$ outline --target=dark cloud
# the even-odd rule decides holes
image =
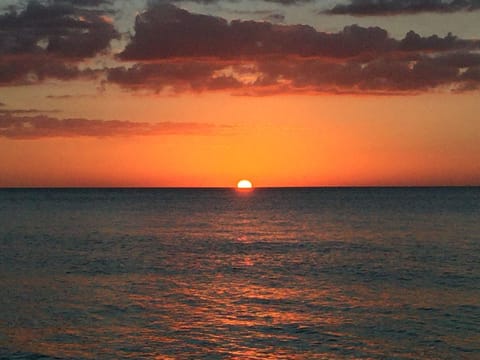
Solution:
[[[364,62],[352,60],[341,62],[322,59],[265,59],[257,61],[237,63],[181,62],[153,64],[138,64],[128,69],[123,67],[111,69],[107,80],[127,89],[140,90],[183,92],[197,92],[219,90],[227,91],[235,95],[266,95],[278,93],[395,94],[414,94],[439,89],[458,92],[477,89],[480,84],[480,54],[453,52],[439,55],[422,54],[415,57],[382,57]]]
[[[479,85],[480,87],[480,63],[476,63],[478,64],[469,68],[462,74],[462,79],[463,79],[468,82],[475,82],[478,88]]]
[[[12,139],[36,139],[58,137],[100,137],[133,136],[165,135],[176,134],[200,134],[204,135],[213,133],[218,129],[214,125],[198,123],[185,123],[163,122],[154,123],[111,120],[91,120],[79,118],[63,119],[59,119],[44,115],[30,116],[19,116],[6,113],[0,114],[0,137]]]
[[[81,68],[79,52],[97,53],[83,49],[73,49],[75,35],[62,37],[58,42],[49,36],[57,29],[66,29],[73,34],[87,34],[93,29],[83,27],[84,16],[76,17],[85,12],[103,24],[110,24],[98,12],[108,1],[56,1],[45,4],[31,2],[19,14],[13,10],[0,17],[0,35],[6,33],[8,37],[0,37],[0,74],[0,85],[36,84],[47,79],[69,80],[101,77],[104,84],[115,84],[129,90],[144,90],[169,93],[223,91],[234,94],[253,95],[280,93],[360,93],[393,94],[417,93],[438,89],[445,89],[459,92],[479,89],[480,58],[478,41],[461,39],[451,34],[444,37],[434,35],[424,37],[410,30],[402,40],[393,38],[382,28],[351,25],[336,33],[321,32],[308,25],[283,25],[273,23],[284,20],[281,14],[270,21],[228,21],[218,17],[191,13],[168,3],[155,2],[136,17],[135,32],[118,58],[138,63],[95,70]],[[34,31],[27,37],[30,26],[44,35],[40,36]],[[11,41],[11,36],[17,36],[21,41]],[[273,15],[265,12],[264,16]]]
[[[93,78],[97,71],[79,69],[80,62],[107,50],[111,40],[119,36],[108,17],[108,11],[98,6],[109,4],[109,1],[99,0],[53,0],[45,2],[30,1],[22,8],[11,7],[8,12],[0,15],[0,85],[18,85],[35,84],[49,79],[66,80],[81,78]]]
[[[478,41],[464,40],[458,38],[450,33],[446,36],[442,38],[436,35],[434,35],[427,37],[423,37],[413,31],[409,31],[406,35],[405,38],[400,41],[399,45],[399,49],[403,51],[407,51],[411,52],[416,51],[437,51],[437,52],[454,50],[459,49],[473,49],[478,48],[480,44]]]
[[[425,12],[444,13],[448,13],[462,11],[474,11],[480,9],[480,0],[351,0],[346,4],[339,4],[328,10],[324,11],[324,13],[340,15],[368,16],[377,15],[387,15],[410,14]]]
[[[148,89],[158,91],[168,91],[176,93],[189,91],[192,92],[198,92],[212,90],[232,89],[242,85],[240,81],[229,75],[225,71],[225,65],[206,62],[189,62],[186,63],[137,64],[130,68],[120,67],[109,69],[107,73],[107,81],[113,83],[119,84],[123,87],[133,89]]]
[[[260,70],[264,77],[271,80],[269,86],[288,83],[291,91],[341,92],[358,93],[380,93],[407,94],[424,92],[435,89],[445,89],[453,91],[467,90],[466,85],[480,84],[480,79],[467,75],[480,65],[480,56],[463,56],[459,54],[450,54],[439,56],[425,56],[413,61],[406,59],[378,59],[365,63],[348,62],[343,64],[333,63],[327,63],[317,60],[309,60],[293,64],[289,63],[263,64]]]
[[[253,86],[245,88],[251,94],[269,92],[309,92],[370,94],[374,93],[395,94],[407,94],[423,92],[437,88],[446,87],[459,88],[465,82],[457,66],[439,65],[436,59],[427,58],[414,62],[404,60],[380,59],[365,64],[353,62],[349,62],[341,64],[335,63],[327,63],[320,60],[308,60],[297,62],[269,62],[258,65],[261,75]]]
[[[57,1],[45,3],[37,1],[30,1],[24,9],[18,12],[14,8],[0,16],[0,56],[27,54],[45,54],[67,59],[78,60],[94,56],[108,48],[111,40],[119,36],[108,17],[108,13],[102,10],[85,8],[84,5],[97,5],[105,3],[104,1],[74,1]]]
[[[450,35],[443,38],[437,36],[423,37],[411,31],[403,40],[397,40],[389,36],[386,30],[376,27],[363,27],[356,25],[347,26],[342,31],[335,33],[320,32],[308,25],[281,25],[268,22],[245,21],[235,20],[229,23],[224,19],[208,15],[194,14],[170,4],[158,3],[137,16],[135,24],[135,33],[126,47],[119,55],[121,59],[142,61],[151,60],[206,58],[228,60],[249,60],[275,56],[280,57],[311,57],[328,58],[377,57],[383,54],[395,52],[409,52],[423,50],[446,51],[457,49],[478,48],[480,42],[471,40],[462,40]]]
[[[386,31],[377,27],[365,28],[355,25],[347,27],[341,32],[332,34],[316,31],[313,27],[305,25],[278,25],[267,22],[244,21],[236,20],[229,23],[224,19],[207,15],[194,14],[169,4],[156,4],[137,16],[135,24],[135,34],[119,58],[126,60],[142,60],[197,57],[227,59],[272,56],[322,56],[345,57],[354,56],[367,52],[381,52],[389,50],[395,45],[395,41],[388,37]]]
[[[17,85],[28,85],[40,83],[48,79],[64,80],[63,81],[83,78],[92,79],[97,75],[97,71],[86,69],[82,70],[75,64],[62,61],[54,57],[42,55],[24,55],[22,56],[0,58],[0,86]]]
[[[478,41],[461,39],[451,34],[444,37],[435,35],[424,37],[410,30],[402,40],[393,38],[383,29],[375,27],[348,26],[338,33],[324,33],[304,25],[279,25],[268,22],[240,21],[229,22],[217,17],[190,13],[172,5],[156,3],[137,16],[134,36],[119,57],[125,60],[138,60],[137,64],[130,67],[119,67],[108,70],[107,81],[129,89],[170,90],[174,92],[223,90],[235,94],[257,95],[279,93],[311,92],[397,94],[416,93],[439,89],[462,91],[475,88],[480,60],[477,50],[480,46]]]

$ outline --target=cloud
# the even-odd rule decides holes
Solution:
[[[474,11],[480,9],[480,0],[351,0],[346,4],[339,4],[323,12],[328,14],[341,15],[366,16],[383,15],[413,14],[425,12],[440,13],[449,13],[461,11]]]
[[[283,20],[281,13],[268,21],[228,21],[219,17],[193,13],[164,2],[150,2],[146,10],[136,16],[135,32],[117,58],[128,62],[94,70],[86,68],[81,52],[94,56],[98,50],[73,49],[75,34],[80,36],[97,31],[93,24],[99,23],[103,35],[107,25],[113,27],[101,14],[106,14],[102,7],[110,2],[98,0],[53,0],[45,4],[32,1],[20,12],[13,10],[0,16],[0,34],[4,32],[9,36],[0,38],[0,76],[0,86],[35,84],[47,80],[102,79],[103,84],[114,84],[131,91],[148,91],[177,94],[222,91],[240,95],[262,95],[278,93],[331,93],[396,94],[417,93],[440,89],[459,92],[479,89],[479,41],[462,39],[451,34],[441,37],[437,35],[422,36],[410,30],[403,39],[392,38],[383,28],[351,25],[338,32],[321,32],[308,25],[284,25],[276,23]],[[55,29],[69,33],[58,41],[53,40]],[[83,23],[89,16],[94,19],[85,28]],[[105,49],[109,44],[92,41]],[[30,27],[34,31],[27,37]],[[9,41],[16,36],[18,41]],[[265,11],[264,16],[273,15]]]
[[[119,36],[108,17],[108,12],[101,10],[84,8],[83,5],[98,5],[106,2],[102,1],[70,0],[72,1],[58,1],[50,2],[45,5],[38,1],[29,1],[26,7],[19,12],[13,9],[0,16],[0,30],[2,35],[0,39],[0,56],[24,54],[47,54],[66,59],[81,59],[92,57],[108,48],[111,40]]]
[[[170,4],[155,4],[136,17],[134,36],[119,57],[124,60],[141,60],[185,58],[247,59],[270,56],[321,56],[344,57],[355,56],[367,52],[381,52],[390,50],[396,42],[389,38],[386,31],[377,27],[365,28],[355,25],[347,27],[339,33],[318,32],[313,27],[306,25],[280,25],[264,22],[234,20],[230,23],[219,17],[191,13]]]
[[[263,1],[276,4],[288,6],[298,5],[302,5],[306,3],[311,3],[315,1],[316,0],[263,0]],[[169,2],[171,2],[180,3],[185,1],[186,2],[193,2],[203,4],[208,4],[217,3],[221,1],[222,0],[173,0]],[[153,3],[164,3],[167,1],[160,0],[158,0]],[[230,0],[228,1],[234,2],[237,0]]]
[[[267,62],[259,64],[258,72],[262,75],[250,86],[246,86],[243,90],[246,95],[259,95],[279,93],[323,93],[346,94],[411,94],[423,92],[433,89],[452,86],[457,90],[464,82],[457,68],[448,66],[435,66],[434,61],[430,59],[425,59],[421,61],[411,62],[404,60],[380,59],[365,64],[350,62],[341,64],[337,63],[329,63],[319,60],[306,60],[293,63],[288,61],[278,62]]]
[[[264,1],[278,4],[285,5],[301,5],[307,3],[313,2],[316,0],[264,0]]]
[[[156,3],[137,16],[134,34],[119,58],[138,62],[132,66],[123,66],[107,69],[106,83],[113,83],[130,90],[146,90],[179,93],[183,92],[226,91],[232,94],[254,96],[280,93],[393,94],[414,94],[433,90],[462,91],[478,89],[479,42],[475,40],[465,40],[450,34],[444,37],[435,35],[424,37],[410,30],[403,39],[394,39],[383,29],[375,27],[348,26],[336,33],[324,33],[305,25],[280,25],[267,22],[243,21],[228,21],[217,17],[190,13],[172,5]]]
[[[50,110],[30,109],[0,109],[0,116],[8,115],[11,114],[15,115],[22,114],[40,114],[57,113],[60,111],[58,110]]]
[[[460,49],[471,49],[473,50],[479,47],[480,43],[478,41],[470,40],[463,40],[458,38],[450,33],[443,38],[436,35],[434,35],[427,37],[422,37],[413,31],[409,31],[406,35],[405,38],[400,41],[399,48],[402,51],[412,52],[419,51],[436,51],[438,52],[455,50]]]
[[[253,10],[240,10],[227,9],[223,10],[232,14],[237,15],[244,16],[244,15],[257,17],[257,18],[274,23],[280,23],[284,22],[286,17],[283,13],[275,11],[269,10],[264,9],[264,10],[259,9]]]
[[[130,90],[146,90],[176,93],[186,92],[225,91],[235,95],[257,96],[261,95],[301,93],[368,94],[416,94],[437,89],[458,92],[476,90],[480,84],[480,54],[467,52],[452,52],[443,54],[419,54],[415,56],[395,57],[382,57],[365,61],[349,60],[342,62],[319,59],[265,59],[254,61],[237,63],[207,62],[180,62],[153,64],[149,63],[137,64],[130,68],[122,67],[111,69],[108,76],[108,81]]]
[[[74,5],[79,6],[92,6],[94,7],[102,5],[110,5],[112,4],[112,0],[66,0],[68,1],[62,0],[57,0],[57,2],[69,2]]]
[[[294,64],[285,62],[278,63],[266,63],[261,66],[262,79],[268,79],[267,85],[274,88],[280,86],[288,86],[289,92],[317,92],[340,93],[375,94],[415,94],[437,89],[459,92],[477,89],[480,84],[480,79],[470,75],[480,66],[480,56],[470,56],[458,54],[448,54],[440,56],[433,56],[425,55],[415,60],[403,59],[389,59],[381,58],[365,63],[348,62],[343,64],[322,62],[317,60],[308,60]]]
[[[97,77],[98,71],[87,69],[82,70],[75,64],[69,62],[65,62],[54,57],[43,55],[22,55],[11,57],[0,57],[0,86],[25,85],[37,84],[48,79],[65,80],[63,81],[82,78],[91,79]]]
[[[95,97],[95,95],[89,94],[65,94],[61,95],[46,95],[45,98],[49,99],[62,100],[69,99],[88,98]]]
[[[397,52],[408,52],[424,50],[446,51],[465,48],[479,48],[479,42],[472,40],[462,40],[450,35],[444,38],[436,36],[426,38],[410,31],[402,41],[390,37],[386,30],[376,27],[363,27],[356,25],[348,26],[336,33],[321,32],[308,25],[283,25],[264,22],[235,20],[230,22],[218,17],[192,13],[170,4],[156,3],[137,16],[135,24],[135,33],[126,47],[119,55],[120,59],[142,61],[173,59],[190,59],[194,58],[230,60],[248,60],[272,57],[307,57],[330,58],[377,57],[383,54]]]
[[[232,89],[242,85],[240,81],[222,71],[225,70],[225,66],[221,64],[206,62],[183,62],[179,63],[141,64],[134,65],[130,68],[120,67],[109,69],[107,75],[107,81],[118,84],[126,88],[135,89],[150,89],[158,92],[168,90],[175,93],[184,92],[198,92],[212,90]]]
[[[285,15],[276,12],[272,12],[272,13],[266,15],[263,19],[267,21],[269,21],[273,23],[281,23],[285,21]]]
[[[53,0],[48,2],[30,1],[22,8],[10,7],[6,13],[0,15],[0,85],[19,85],[36,84],[47,79],[68,80],[80,78],[91,78],[95,76],[95,71],[78,68],[81,62],[108,50],[111,39],[120,37],[108,17],[109,12],[99,6],[111,3],[104,0]]]
[[[93,120],[78,118],[74,118],[60,119],[44,115],[28,116],[14,115],[10,113],[0,113],[0,137],[19,140],[50,138],[55,137],[105,137],[128,136],[144,136],[161,135],[184,134],[195,134],[206,135],[214,133],[218,131],[218,127],[210,124],[200,123],[192,123],[159,122],[155,123],[112,120]]]

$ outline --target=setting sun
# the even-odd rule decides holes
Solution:
[[[248,180],[240,180],[237,184],[237,188],[240,189],[251,189],[252,187],[252,183]]]

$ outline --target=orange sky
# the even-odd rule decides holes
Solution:
[[[277,96],[265,98],[232,97],[218,94],[199,97],[189,95],[175,100],[177,108],[172,109],[171,99],[155,98],[129,99],[129,95],[119,95],[121,100],[107,97],[97,100],[105,109],[104,118],[130,117],[129,109],[135,109],[139,100],[146,104],[139,116],[141,120],[184,121],[193,119],[198,122],[214,124],[214,128],[206,133],[108,137],[73,137],[18,140],[0,139],[0,152],[2,156],[2,169],[0,180],[1,186],[233,186],[239,178],[249,178],[257,186],[432,185],[451,185],[478,184],[480,179],[479,143],[480,125],[476,119],[480,106],[475,95],[427,95],[407,97],[315,96]],[[170,106],[166,112],[162,106],[166,101]],[[118,104],[110,109],[109,101]]]
[[[431,80],[428,86],[415,84],[419,75],[406,85],[394,82],[402,80],[391,74],[382,80],[389,82],[388,87],[379,88],[375,78],[354,86],[342,71],[352,64],[349,59],[341,68],[331,68],[327,61],[325,71],[339,71],[338,76],[326,79],[324,74],[307,87],[300,87],[301,77],[284,80],[287,72],[277,78],[274,93],[259,94],[267,88],[247,87],[246,77],[259,76],[250,71],[234,68],[235,79],[243,81],[240,93],[233,78],[222,78],[221,88],[210,87],[185,90],[185,86],[193,86],[186,67],[172,79],[172,70],[153,68],[147,71],[161,71],[133,88],[126,78],[101,77],[68,79],[46,78],[27,85],[24,78],[0,82],[0,186],[115,186],[222,187],[234,186],[240,178],[248,178],[257,186],[348,186],[393,185],[480,185],[480,106],[478,90],[452,91],[447,87],[465,85],[458,79],[440,83]],[[62,60],[69,66],[119,66],[123,64],[112,54],[101,53],[89,59]],[[171,81],[174,93],[155,87],[163,81]],[[117,40],[113,49],[122,49],[129,40]],[[227,67],[207,80],[217,79],[218,74],[230,74]],[[472,75],[467,85],[477,86]],[[425,74],[433,73],[433,63]],[[474,50],[470,62],[476,61]],[[407,26],[394,20],[396,26]],[[456,74],[461,77],[466,68]],[[339,95],[338,91],[353,93]],[[260,62],[257,70],[266,65]],[[218,64],[218,60],[204,65]]]

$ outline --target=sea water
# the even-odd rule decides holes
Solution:
[[[317,188],[313,189],[257,189],[249,192],[227,189],[0,189],[0,359],[425,359],[480,359],[480,188],[364,188],[354,189]]]

